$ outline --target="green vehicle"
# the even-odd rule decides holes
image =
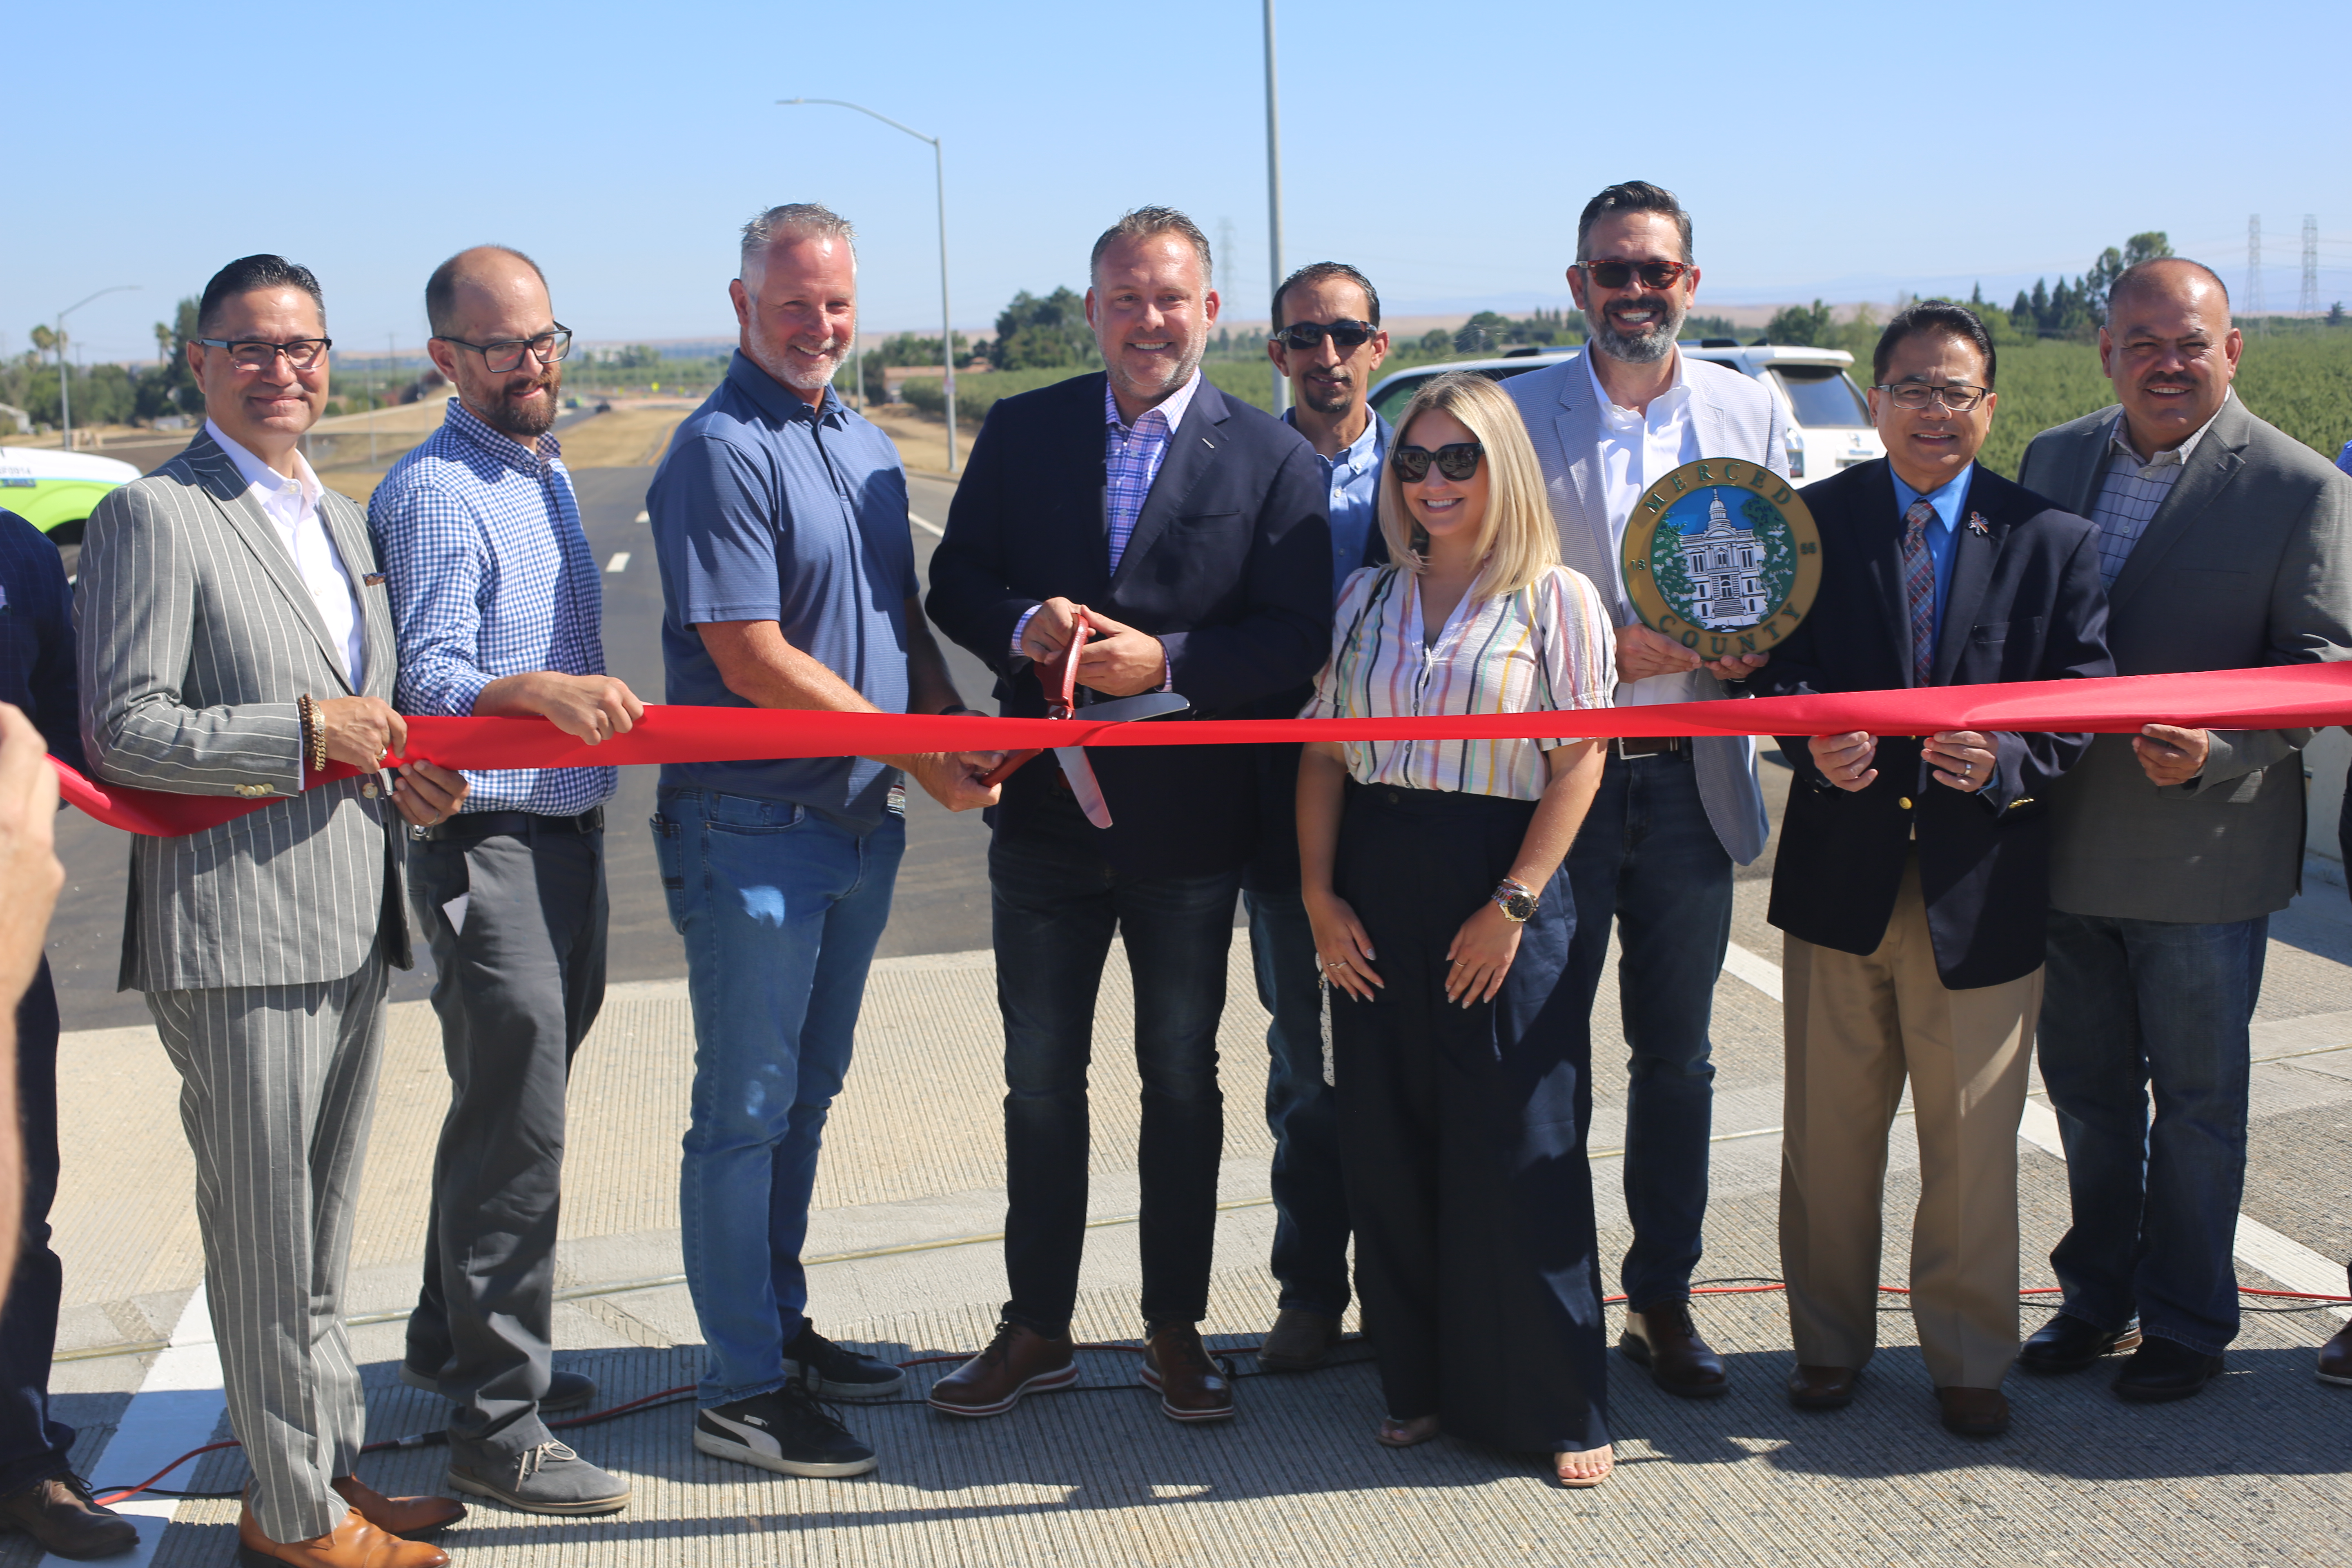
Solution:
[[[88,519],[103,495],[141,476],[141,471],[127,462],[98,456],[36,448],[0,447],[0,508],[25,517],[63,549],[79,545]]]

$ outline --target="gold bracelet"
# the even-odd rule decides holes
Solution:
[[[322,726],[318,721],[316,703],[307,692],[299,697],[298,706],[301,728],[301,743],[309,771],[315,774],[323,773],[327,767],[326,742]]]

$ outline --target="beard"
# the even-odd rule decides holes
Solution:
[[[1318,413],[1329,416],[1346,415],[1353,405],[1355,387],[1352,376],[1324,381],[1302,375],[1296,383],[1299,401]]]
[[[467,406],[492,428],[515,438],[534,438],[548,432],[558,416],[562,374],[560,363],[545,367],[541,376],[520,384],[510,382],[501,385],[495,399],[487,406],[475,406],[469,400]],[[519,406],[513,398],[535,388],[545,388],[545,396],[530,406]]]
[[[1605,310],[1587,313],[1594,347],[1609,356],[1629,363],[1654,363],[1664,358],[1673,349],[1686,313],[1677,301],[1667,295],[1645,295],[1637,301],[1659,313],[1647,328],[1628,331],[1618,329]]]
[[[752,334],[747,346],[751,357],[771,376],[797,391],[814,394],[829,384],[848,357],[855,335],[845,332],[828,337],[821,346],[821,352],[812,352],[809,344],[795,342],[780,345]],[[803,351],[798,353],[790,353],[791,348]]]

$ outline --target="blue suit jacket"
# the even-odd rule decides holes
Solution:
[[[1102,374],[1094,373],[1001,401],[990,411],[950,510],[945,537],[933,554],[927,609],[934,623],[998,674],[995,694],[1003,716],[1042,717],[1046,704],[1029,661],[1008,651],[1020,616],[1049,596],[1068,596],[1160,638],[1169,653],[1174,689],[1192,702],[1192,718],[1253,717],[1262,700],[1310,681],[1328,654],[1331,616],[1328,531],[1320,473],[1311,447],[1289,426],[1202,381],[1177,429],[1115,574],[1108,561]],[[1213,746],[1171,751],[1099,748],[1088,754],[1115,820],[1100,837],[1106,858],[1130,876],[1200,876],[1240,867],[1249,853],[1256,819],[1254,747]],[[1019,836],[1047,792],[1062,786],[1048,759],[1008,779],[996,831]]]
[[[1769,913],[1771,924],[1816,945],[1864,955],[1876,950],[1891,918],[1914,835],[1933,945],[1942,983],[1958,990],[2021,978],[2043,963],[2051,839],[2048,790],[2088,749],[2087,734],[2006,733],[1997,736],[1998,778],[1974,795],[1937,784],[1924,769],[1918,738],[1886,736],[1878,741],[1876,781],[1859,793],[1835,789],[1814,765],[1804,736],[1779,740],[1796,774],[1784,817]],[[2105,676],[2115,672],[2105,642],[2107,604],[2100,584],[2097,526],[1979,467],[1970,481],[1962,524],[1930,684],[1949,685]],[[1815,483],[1803,493],[1822,537],[1822,585],[1806,619],[1748,683],[1758,696],[1898,689],[1913,686],[1900,516],[1888,464],[1881,458]]]

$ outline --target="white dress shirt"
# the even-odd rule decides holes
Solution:
[[[319,507],[322,487],[299,449],[292,454],[296,473],[292,479],[279,474],[207,419],[204,428],[233,461],[257,503],[271,521],[320,615],[332,644],[342,651],[344,670],[353,692],[362,689],[364,679],[364,632],[350,574],[326,533]]]
[[[1597,456],[1604,504],[1610,521],[1619,582],[1614,586],[1622,596],[1622,561],[1623,540],[1633,509],[1648,488],[1673,469],[1702,457],[1692,411],[1692,392],[1681,354],[1675,350],[1674,375],[1669,388],[1640,413],[1613,404],[1592,365],[1596,351],[1588,344],[1584,361],[1596,401],[1601,435]],[[1620,707],[1696,700],[1698,693],[1693,673],[1655,676],[1617,685],[1614,701]]]

